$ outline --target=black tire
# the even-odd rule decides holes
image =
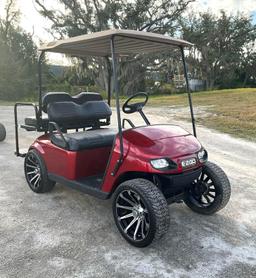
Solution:
[[[132,245],[138,247],[145,247],[152,243],[153,240],[159,239],[168,231],[169,223],[169,213],[167,201],[160,190],[153,183],[148,180],[140,178],[126,181],[119,185],[115,191],[113,199],[113,213],[115,222],[122,236]],[[123,219],[119,218],[129,215],[127,214],[133,215]],[[122,207],[129,207],[128,211]],[[131,225],[126,232],[125,231],[129,225]],[[128,218],[134,218],[131,220]]]
[[[231,187],[228,178],[224,172],[220,167],[215,164],[211,162],[208,162],[203,166],[202,173],[200,176],[192,185],[186,193],[184,201],[189,208],[196,212],[201,214],[210,215],[215,213],[220,210],[226,206],[230,198],[231,194]]]
[[[43,159],[39,153],[35,150],[31,148],[26,155],[24,162],[24,166],[25,176],[28,184],[31,190],[37,193],[43,193],[51,191],[55,185],[54,181],[49,180],[45,163]]]
[[[0,142],[5,140],[6,136],[6,130],[3,124],[0,123]]]

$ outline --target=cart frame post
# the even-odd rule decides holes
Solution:
[[[115,36],[112,36],[111,41],[110,39],[111,47],[112,66],[113,74],[113,81],[116,103],[116,108],[118,127],[118,132],[120,147],[120,155],[116,165],[114,169],[111,174],[113,176],[115,175],[122,163],[123,159],[123,144],[122,125],[120,109],[120,103],[119,96],[120,92],[118,79],[117,70],[117,57],[115,51],[115,45],[114,40]]]
[[[197,137],[196,130],[194,114],[193,107],[191,92],[189,84],[187,68],[187,65],[185,60],[184,49],[183,47],[180,47],[181,51],[182,60],[183,64],[185,80],[186,80],[186,87],[188,95],[189,104],[190,108],[190,111],[192,123],[193,133],[195,137]]]

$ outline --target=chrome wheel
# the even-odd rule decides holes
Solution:
[[[120,192],[116,199],[116,212],[118,223],[123,231],[131,240],[136,241],[140,241],[147,237],[149,230],[150,226],[150,222],[149,218],[148,211],[145,204],[139,195],[135,192],[131,190],[124,190]]]
[[[25,172],[27,179],[28,182],[31,188],[35,190],[40,186],[41,180],[41,171],[39,162],[36,157],[32,152],[28,154],[28,155],[25,162]]]
[[[169,225],[169,214],[168,205],[164,196],[154,183],[148,180],[141,178],[137,178],[124,181],[124,182],[119,185],[114,192],[112,209],[113,207],[113,214],[116,225],[124,239],[134,246],[142,248],[147,246],[155,240],[159,239],[167,232]]]

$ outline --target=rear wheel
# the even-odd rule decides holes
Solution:
[[[41,193],[48,192],[52,190],[56,182],[49,180],[46,167],[43,159],[37,151],[32,149],[26,155],[24,163],[24,169],[27,182],[32,191],[36,192],[37,193]]]
[[[150,244],[154,240],[161,238],[167,231],[169,226],[169,214],[168,205],[165,198],[160,190],[150,181],[143,179],[133,179],[125,182],[119,185],[114,194],[113,203],[113,213],[116,224],[123,237],[131,244],[137,247],[144,247]]]
[[[0,142],[5,140],[6,136],[6,130],[3,124],[0,123]]]
[[[185,195],[185,202],[189,208],[198,213],[210,215],[220,210],[226,206],[230,198],[231,192],[231,188],[230,183],[225,173],[220,167],[213,163],[207,162],[203,167],[202,172],[198,179],[193,182],[191,187],[188,190]]]

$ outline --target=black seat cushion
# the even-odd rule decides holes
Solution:
[[[25,119],[25,125],[32,126],[37,128],[38,127],[38,123],[36,118],[35,116],[31,116],[26,118]],[[48,120],[48,115],[44,114],[42,116],[42,126],[45,130],[46,129],[48,128],[49,118]]]
[[[92,149],[102,147],[112,146],[115,136],[117,132],[113,129],[99,129],[95,130],[88,130],[83,132],[79,132],[63,134],[64,137],[67,143],[67,146],[65,146],[65,143],[59,134],[55,133],[54,132],[51,136],[51,142],[55,145],[61,148],[64,148],[71,151],[77,151],[87,149]]]
[[[81,128],[85,127],[94,126],[102,119],[106,119],[107,117],[111,116],[112,112],[108,104],[103,101],[89,101],[81,105],[77,104],[73,102],[57,102],[48,104],[48,112],[49,120],[54,122],[58,124],[59,126],[67,129],[72,128]]]

